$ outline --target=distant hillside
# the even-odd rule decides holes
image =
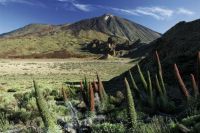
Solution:
[[[31,24],[16,30],[0,35],[0,58],[21,57],[19,56],[28,57],[33,57],[30,55],[36,55],[47,54],[51,53],[55,51],[61,51],[65,50],[71,53],[75,53],[76,55],[89,54],[82,51],[82,49],[85,45],[84,44],[88,43],[95,39],[102,41],[107,41],[108,37],[115,36],[122,40],[119,42],[127,42],[125,41],[134,42],[139,40],[143,43],[148,43],[160,37],[160,34],[140,25],[125,19],[115,16],[108,14],[102,16],[84,20],[70,24],[57,25],[39,24]]]
[[[200,25],[200,20],[194,20],[196,21],[188,22],[181,22],[177,24],[169,30],[160,38],[150,44],[152,48],[152,50],[146,58],[144,59],[139,63],[144,73],[148,70],[149,70],[153,73],[155,73],[156,69],[155,55],[155,51],[157,50],[160,56],[161,63],[163,68],[165,82],[170,86],[176,86],[177,88],[177,83],[174,74],[173,64],[176,63],[180,69],[180,71],[183,77],[184,81],[188,84],[189,88],[191,88],[191,82],[190,77],[189,77],[191,73],[196,74],[197,68],[196,69],[197,59],[197,52],[200,51],[200,31],[199,33]],[[123,80],[123,77],[127,76],[128,78],[128,73],[126,72],[121,75],[111,80],[110,83],[114,83],[113,82],[121,84]],[[138,73],[135,66],[134,68],[133,66],[132,70],[136,79],[138,78]],[[170,87],[172,88],[168,91],[173,91],[174,96],[178,93],[174,93],[179,89],[174,89],[174,87]]]
[[[44,32],[48,32],[52,31],[55,27],[59,27],[57,26],[50,25],[44,24],[30,24],[26,26],[10,32],[2,34],[1,36],[0,34],[0,37],[16,37],[28,35],[35,34],[39,33],[37,34]]]

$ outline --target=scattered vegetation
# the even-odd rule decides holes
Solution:
[[[137,73],[133,73],[133,71],[129,70],[129,75],[124,78],[123,90],[116,92],[116,94],[110,93],[109,88],[106,88],[105,85],[100,76],[101,73],[96,73],[97,78],[92,80],[85,76],[81,81],[72,83],[70,82],[62,83],[58,89],[41,89],[34,80],[31,89],[33,90],[22,93],[20,93],[17,88],[16,91],[5,91],[11,95],[10,98],[13,98],[17,102],[9,103],[5,96],[0,95],[1,106],[0,107],[0,132],[7,132],[21,131],[30,132],[75,132],[114,133],[116,132],[121,133],[162,133],[185,132],[198,133],[200,126],[200,109],[198,72],[190,75],[189,82],[185,83],[182,76],[181,72],[175,63],[174,66],[174,76],[176,77],[179,88],[183,95],[182,101],[178,102],[172,99],[171,98],[168,93],[168,85],[166,84],[160,59],[158,52],[156,52],[154,61],[157,65],[157,71],[154,73],[148,70],[143,71],[137,63]],[[197,68],[200,68],[199,64],[197,61]]]

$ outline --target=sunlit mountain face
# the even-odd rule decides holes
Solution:
[[[2,46],[1,52],[0,56],[4,58],[11,58],[15,57],[32,58],[36,57],[59,58],[57,57],[63,58],[75,56],[79,55],[82,56],[93,54],[104,54],[106,51],[106,47],[105,43],[112,37],[114,41],[117,45],[115,46],[117,50],[116,53],[119,57],[125,56],[129,56],[130,51],[135,48],[139,47],[141,46],[134,43],[141,43],[147,44],[155,40],[161,36],[161,34],[148,28],[136,23],[126,19],[110,14],[104,14],[97,17],[85,19],[80,21],[69,24],[54,25],[44,24],[30,24],[26,26],[10,32],[6,33],[0,35],[0,46]],[[100,47],[93,48],[95,40],[102,43],[101,46],[102,50],[100,50]],[[4,47],[6,43],[9,47]],[[84,48],[87,52],[83,52]],[[15,48],[13,51],[13,46]]]

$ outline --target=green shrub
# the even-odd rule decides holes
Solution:
[[[127,106],[128,123],[129,127],[135,128],[134,127],[136,126],[137,122],[137,114],[135,108],[134,100],[132,94],[132,92],[131,92],[129,84],[126,78],[125,77],[124,83],[125,81],[126,91]]]
[[[36,103],[37,103],[38,110],[40,114],[40,116],[41,116],[45,126],[45,132],[51,132],[49,133],[53,132],[51,133],[55,132],[59,132],[59,129],[57,125],[56,126],[56,121],[55,119],[49,111],[49,109],[45,100],[43,96],[43,93],[42,92],[37,85],[35,81],[33,81],[35,92]]]
[[[47,88],[45,92],[48,94],[46,95],[49,95],[56,97],[59,96],[59,92],[56,90],[52,90],[50,93],[50,95],[49,92],[48,93]]]
[[[108,99],[109,101],[108,97],[109,98],[104,88],[104,86],[99,75],[97,73],[98,86],[100,99],[101,101],[101,105],[103,110],[106,110],[109,103]]]
[[[149,90],[148,89],[147,81],[146,80],[143,74],[139,65],[140,64],[135,65],[137,66],[137,71],[138,69],[139,76],[141,80],[145,91]]]
[[[96,124],[92,126],[92,132],[95,133],[125,133],[125,127],[121,124],[114,124],[108,123],[105,123],[101,124]]]
[[[135,128],[131,129],[133,131],[129,131],[127,132],[140,133],[171,133],[171,129],[170,129],[169,125],[167,125],[165,121],[164,121],[162,117],[154,117],[151,121],[150,123],[138,123],[138,124]]]
[[[152,85],[151,76],[149,71],[147,71],[148,79],[148,100],[149,104],[153,111],[155,107],[154,103],[155,105],[154,100],[153,92]]]
[[[162,88],[163,95],[166,97],[167,94],[164,82],[163,77],[163,72],[161,64],[159,55],[157,51],[154,53],[156,54],[157,68],[159,80]]]
[[[181,120],[181,123],[187,126],[190,126],[196,124],[198,122],[200,122],[200,114],[198,115],[196,115],[190,116]]]
[[[29,101],[33,96],[32,93],[31,93],[25,92],[27,93],[21,93],[23,94],[19,93],[14,94],[15,99],[17,100],[18,106],[21,110],[21,108],[26,108],[27,105]]]
[[[131,72],[131,70],[129,70],[129,75],[131,79],[131,81],[133,88],[137,90],[139,92],[138,86],[137,86],[135,81]]]
[[[127,116],[127,110],[125,108],[121,107],[122,108],[114,108],[114,110],[112,110],[112,111],[109,115],[110,118],[107,118],[111,121],[116,122],[127,122],[128,117]]]
[[[9,129],[10,128],[10,124],[7,118],[7,117],[6,113],[2,112],[0,112],[0,132],[3,132]]]
[[[31,121],[31,120],[35,118],[33,117],[35,117],[33,113],[29,112],[27,112],[23,107],[21,110],[14,112],[10,115],[9,119],[12,119],[10,120],[21,122],[25,124],[29,121]]]

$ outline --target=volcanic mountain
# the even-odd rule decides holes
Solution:
[[[85,43],[90,42],[95,39],[102,41],[107,41],[108,37],[113,36],[118,38],[124,41],[134,42],[139,40],[143,43],[148,43],[160,37],[160,34],[154,31],[143,26],[126,19],[109,14],[104,14],[102,16],[83,20],[70,24],[55,25],[41,24],[30,24],[26,26],[10,32],[6,33],[0,35],[0,48],[1,46],[0,55],[1,58],[18,57],[37,57],[39,58],[45,55],[45,57],[54,57],[54,54],[59,53],[63,57],[70,55],[81,55],[85,53],[81,50]]]
[[[139,39],[143,42],[151,42],[151,41],[156,39],[156,38],[160,37],[160,34],[156,32],[138,24],[126,19],[121,18],[110,14],[104,14],[103,16],[90,19],[83,20],[73,24],[70,25],[66,28],[75,32],[79,32],[82,30],[92,30],[100,32],[108,35],[117,36],[117,37],[126,39],[134,42],[135,41]]]

